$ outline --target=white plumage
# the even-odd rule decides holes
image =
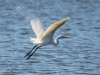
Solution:
[[[44,30],[44,29],[40,20],[40,19],[33,15],[27,11],[26,11],[20,7],[18,6],[16,9],[19,13],[23,15],[27,20],[29,20],[32,26],[32,28],[35,33],[37,37],[38,38],[30,38],[30,39],[35,45],[32,50],[28,53],[27,54],[25,57],[29,55],[30,56],[26,59],[29,59],[39,47],[49,44],[58,45],[59,41],[59,39],[65,38],[69,38],[69,36],[59,35],[54,41],[53,39],[53,35],[56,30],[66,22],[69,18],[70,17],[61,20],[53,24],[46,29],[48,30]],[[35,48],[36,48],[34,52],[31,51]],[[35,47],[38,46],[37,48]]]

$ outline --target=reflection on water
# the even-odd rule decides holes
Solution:
[[[100,50],[99,52],[100,46],[100,18],[100,1],[98,0],[81,0],[83,1],[75,0],[71,0],[73,1],[67,0],[50,0],[50,2],[47,1],[49,0],[40,0],[42,1],[36,0],[25,0],[9,0],[11,1],[5,0],[0,0],[0,27],[0,59],[1,57],[0,64],[0,75],[50,75],[67,75],[65,74],[72,75],[100,75]],[[23,18],[22,16],[17,13],[15,9],[18,5],[24,6],[33,13],[37,14],[42,20],[45,27],[46,28],[51,24],[57,21],[66,17],[71,17],[69,21],[56,32],[55,37],[60,34],[64,34],[72,36],[71,37],[71,38],[63,40],[61,40],[59,45],[58,47],[50,46],[41,47],[30,60],[26,60],[24,57],[25,55],[33,46],[29,39],[31,37],[35,37],[35,36],[32,30],[31,26],[28,21]]]

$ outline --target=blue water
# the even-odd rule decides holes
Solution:
[[[100,0],[0,0],[0,75],[100,75]],[[34,45],[31,42],[29,38],[31,37],[35,37],[35,35],[31,27],[30,23],[19,14],[17,13],[15,9],[17,6],[21,6],[25,8],[32,13],[37,15],[42,21],[45,28],[45,30],[48,26],[57,21],[70,16],[70,20],[64,25],[55,33],[54,37],[58,36],[60,34],[68,35],[72,37],[71,38],[60,40],[60,44],[56,47],[50,45],[42,47],[28,60],[24,59],[25,54],[30,50],[31,50]]]

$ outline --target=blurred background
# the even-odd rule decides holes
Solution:
[[[100,0],[0,0],[0,75],[100,75]],[[33,45],[30,40],[30,37],[36,37],[33,31],[29,22],[16,11],[16,6],[21,6],[25,8],[25,9],[38,16],[41,20],[45,29],[50,25],[55,22],[64,18],[69,17],[70,17],[69,21],[63,25],[60,29],[55,32],[54,38],[61,34],[63,34],[71,36],[71,38],[60,40],[60,44],[56,47],[50,45],[42,47],[28,60],[27,61],[24,57],[27,52],[32,49]]]

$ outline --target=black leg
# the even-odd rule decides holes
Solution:
[[[35,53],[37,49],[41,47],[42,46],[40,46],[36,48],[33,53],[28,56],[27,60]]]
[[[25,56],[25,57],[28,56],[37,45],[36,45],[32,48],[33,49],[29,51]]]

